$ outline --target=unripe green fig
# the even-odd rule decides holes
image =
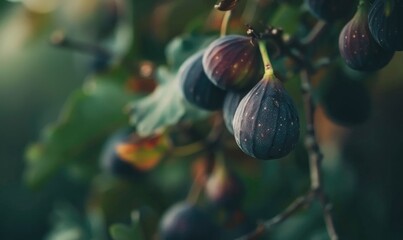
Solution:
[[[375,71],[381,69],[390,62],[394,54],[394,51],[386,50],[381,47],[373,38],[369,29],[368,20],[368,11],[366,3],[360,3],[357,11],[353,18],[345,25],[339,36],[339,47],[340,53],[346,64],[353,69],[361,71]]]
[[[202,63],[203,53],[205,51],[201,51],[193,55],[182,64],[180,68],[178,73],[178,77],[181,83],[181,88],[186,100],[202,109],[209,110],[216,110],[221,108],[223,104],[226,92],[212,84],[206,75],[203,69]]]
[[[249,89],[254,86],[261,75],[262,69],[260,54],[257,44],[254,44],[251,38],[239,35],[227,35],[212,42],[206,50],[203,57],[203,67],[207,76],[213,84],[225,90],[236,90]]]
[[[233,133],[233,120],[235,113],[236,110],[240,102],[247,92],[228,92],[224,100],[223,109],[223,118],[227,129],[232,135]]]
[[[369,18],[369,28],[374,38],[383,48],[394,51],[403,51],[403,1],[399,0],[389,0],[390,4],[391,5],[387,6],[387,0],[376,0],[371,7],[368,18]]]
[[[320,19],[327,21],[333,21],[343,17],[347,16],[352,12],[351,10],[353,7],[355,2],[351,0],[306,0],[308,7],[309,11],[315,16]]]
[[[286,91],[281,81],[276,78],[274,74],[268,74],[266,73],[263,78],[241,101],[236,111],[233,122],[235,140],[242,151],[251,156],[260,159],[274,159],[286,156],[297,144],[299,137],[299,120],[297,111],[291,98]]]
[[[159,234],[159,240],[202,240],[211,239],[213,240],[218,239],[218,232],[217,228],[213,223],[209,217],[204,211],[193,204],[185,202],[180,202],[171,207],[163,216],[160,223]]]

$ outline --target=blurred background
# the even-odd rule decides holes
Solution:
[[[193,172],[201,155],[164,159],[154,168],[129,179],[112,178],[100,168],[100,157],[106,141],[115,130],[128,125],[128,116],[122,110],[129,102],[150,93],[156,84],[151,74],[155,66],[166,65],[175,70],[175,57],[194,51],[205,43],[201,36],[216,36],[219,30],[222,14],[212,9],[216,1],[156,0],[1,0],[0,5],[0,239],[8,240],[31,239],[109,239],[108,228],[115,223],[130,223],[130,212],[140,209],[146,219],[142,224],[147,236],[152,236],[159,218],[169,206],[184,199],[192,183]],[[398,52],[388,66],[376,73],[363,74],[349,70],[336,58],[336,68],[327,68],[313,77],[318,108],[316,119],[318,135],[325,158],[323,164],[326,191],[334,204],[333,209],[336,225],[342,239],[403,239],[403,174],[402,139],[403,129],[403,54]],[[272,217],[309,188],[309,172],[306,153],[302,141],[290,156],[278,161],[259,161],[248,158],[237,149],[230,135],[226,133],[226,159],[240,176],[246,187],[246,193],[242,206],[242,216],[252,228],[257,221]],[[242,1],[230,24],[230,32],[244,32],[244,22],[256,24],[267,23],[282,27],[291,34],[304,37],[316,20],[307,10],[302,1]],[[308,208],[277,227],[266,237],[272,239],[328,239],[319,204]],[[345,19],[334,24],[323,41],[319,54],[330,55],[337,51],[338,32],[345,23]],[[286,61],[278,61],[279,65],[285,66],[284,75],[291,77],[286,85],[301,111],[299,79],[286,71],[294,65]],[[183,137],[175,128],[169,133],[184,141],[195,141],[197,134]],[[204,121],[195,123],[199,135],[208,127]],[[75,43],[78,49],[66,48],[61,41],[66,39]],[[234,237],[246,231],[232,229],[230,235]],[[91,86],[95,81],[99,87],[94,90]]]

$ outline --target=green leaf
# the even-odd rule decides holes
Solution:
[[[110,234],[111,235],[113,240],[140,240],[144,239],[143,233],[142,233],[140,225],[140,220],[138,212],[133,212],[132,215],[137,215],[136,217],[132,217],[132,221],[131,225],[119,224],[115,224],[111,226],[109,230]]]
[[[292,35],[295,34],[298,29],[300,22],[301,11],[299,7],[297,6],[290,5],[286,4],[282,4],[277,10],[273,16],[270,21],[270,25],[283,28],[285,32]]]
[[[52,227],[50,231],[47,235],[45,239],[48,240],[81,240],[90,239],[92,234],[91,228],[89,223],[87,219],[78,212],[78,210],[67,204],[63,204],[55,207],[51,215]]]
[[[161,83],[152,94],[131,104],[130,108],[131,112],[130,119],[131,124],[136,126],[137,133],[141,136],[149,136],[167,127],[175,124],[181,121],[190,121],[200,119],[208,116],[208,112],[200,109],[187,102],[182,93],[180,87],[179,79],[178,79],[164,67],[159,67],[157,75],[158,81]],[[161,74],[162,71],[166,74]]]
[[[101,75],[95,76],[88,80],[82,89],[76,91],[69,97],[58,120],[44,131],[42,140],[29,146],[26,156],[28,165],[25,174],[27,182],[31,187],[37,187],[44,183],[51,176],[68,163],[77,162],[86,162],[96,160],[99,150],[102,146],[104,140],[110,132],[122,125],[128,120],[122,109],[127,103],[136,96],[128,93],[122,84],[117,82],[122,78],[127,79],[127,76],[122,76],[115,73],[111,75]],[[118,81],[114,81],[116,77]]]

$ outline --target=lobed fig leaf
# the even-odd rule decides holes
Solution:
[[[136,126],[137,133],[141,136],[149,136],[159,132],[166,127],[173,125],[181,121],[201,119],[208,116],[208,112],[202,110],[187,102],[184,98],[181,92],[179,80],[174,73],[167,71],[163,67],[158,69],[158,73],[162,71],[166,74],[157,74],[158,80],[161,84],[151,94],[146,97],[132,103],[129,107],[131,124]]]

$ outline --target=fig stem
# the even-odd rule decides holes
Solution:
[[[263,40],[259,41],[259,48],[262,58],[265,70],[264,71],[264,75],[270,76],[273,75],[274,72],[273,71],[272,64],[269,57],[265,41],[261,41]]]
[[[221,27],[220,33],[220,37],[221,37],[225,36],[227,32],[228,26],[230,19],[232,11],[230,10],[231,11],[226,11],[223,17]]]

